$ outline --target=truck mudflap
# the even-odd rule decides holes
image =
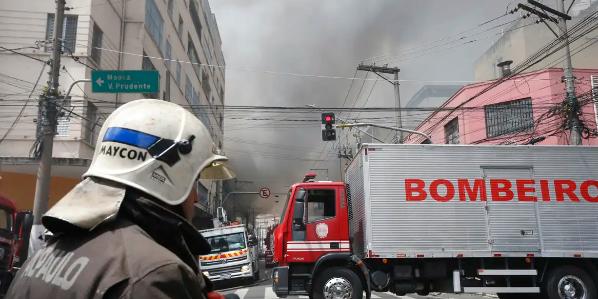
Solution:
[[[370,276],[369,271],[365,264],[361,259],[356,256],[349,253],[328,253],[323,256],[317,260],[313,268],[311,277],[314,278],[316,273],[322,265],[324,265],[327,261],[336,260],[343,260],[351,263],[357,267],[361,272],[365,281],[365,285],[363,287],[366,294],[366,299],[371,299],[371,293]],[[311,288],[307,291],[311,293]]]
[[[371,291],[370,276],[369,271],[364,262],[356,256],[355,255],[351,255],[351,261],[361,270],[363,275],[366,282],[364,288],[365,293],[366,291],[366,299],[370,299],[371,297]]]
[[[273,290],[275,294],[279,297],[284,298],[289,295],[289,269],[288,265],[283,267],[277,267],[273,268],[272,273],[272,278]]]

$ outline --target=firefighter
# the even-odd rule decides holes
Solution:
[[[22,266],[9,289],[7,298],[217,298],[218,294],[211,292],[210,282],[200,274],[197,256],[210,253],[210,245],[189,222],[192,217],[194,200],[190,195],[198,179],[227,179],[233,176],[224,163],[227,158],[218,154],[209,132],[199,119],[183,108],[170,102],[144,99],[130,102],[115,110],[105,122],[100,131],[92,162],[82,181],[67,194],[42,217],[42,223],[53,235],[47,246],[39,251]]]

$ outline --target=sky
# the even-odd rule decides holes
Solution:
[[[225,105],[304,107],[309,104],[318,107],[395,107],[393,86],[375,75],[355,70],[359,63],[394,66],[400,67],[400,92],[403,105],[425,84],[465,84],[473,79],[475,61],[500,35],[501,30],[508,28],[505,24],[518,17],[514,15],[503,16],[508,7],[513,8],[513,1],[494,0],[211,0],[210,4],[218,23],[226,65]],[[236,191],[256,191],[261,187],[269,187],[280,198],[260,199],[255,196],[237,196],[230,199],[231,206],[240,211],[251,207],[257,209],[255,213],[279,213],[285,195],[290,185],[301,180],[304,174],[312,169],[318,169],[319,180],[338,180],[341,167],[336,154],[338,143],[321,141],[320,115],[322,111],[315,107],[294,113],[282,111],[225,111],[224,149],[237,175]],[[342,117],[351,119],[370,116],[356,113],[336,114]],[[388,116],[385,122],[392,124],[394,120]]]

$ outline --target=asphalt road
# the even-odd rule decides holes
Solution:
[[[270,279],[271,275],[271,269],[265,269],[263,261],[260,264],[261,279],[259,282],[252,284],[246,284],[246,282],[237,282],[221,283],[216,285],[220,292],[224,294],[229,294],[233,293],[239,296],[240,299],[256,299],[260,298],[269,299],[273,299],[278,298],[272,290],[272,284]],[[471,294],[439,294],[434,293],[427,296],[421,296],[413,294],[410,294],[406,296],[399,296],[389,293],[382,293],[374,292],[371,298],[378,299],[394,299],[398,298],[403,299],[493,299],[498,297],[493,295]],[[302,298],[308,298],[308,296],[289,296],[290,299]]]

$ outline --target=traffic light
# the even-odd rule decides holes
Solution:
[[[323,126],[322,133],[322,140],[325,141],[332,141],[336,140],[336,131],[334,127],[335,121],[335,117],[334,113],[322,113],[321,117]]]

